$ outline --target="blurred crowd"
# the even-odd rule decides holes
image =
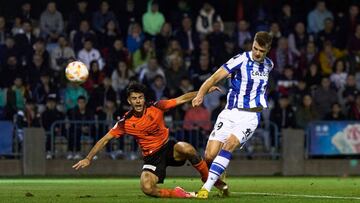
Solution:
[[[271,76],[268,95],[270,109],[263,113],[263,119],[274,122],[280,128],[305,128],[309,122],[316,120],[360,120],[360,24],[359,3],[350,4],[345,11],[327,9],[326,1],[318,1],[306,12],[299,12],[291,3],[282,3],[277,12],[261,3],[250,9],[242,1],[238,1],[237,18],[230,22],[224,22],[221,15],[211,3],[205,2],[199,10],[193,9],[190,0],[175,0],[176,9],[166,15],[161,12],[162,4],[156,1],[149,1],[137,6],[138,1],[126,0],[124,8],[119,12],[113,10],[109,2],[101,1],[94,11],[88,9],[92,1],[78,0],[71,9],[69,16],[64,17],[54,1],[49,2],[37,19],[33,11],[34,3],[26,2],[19,6],[19,10],[15,17],[0,16],[0,119],[14,121],[19,128],[43,126],[49,132],[52,123],[57,120],[101,120],[110,122],[119,118],[130,108],[126,100],[126,87],[132,81],[138,81],[147,85],[149,101],[175,97],[187,92],[195,90],[219,67],[234,55],[251,50],[253,33],[262,30],[268,30],[273,36],[272,48],[268,55],[274,62],[275,66]],[[186,105],[170,111],[166,117],[167,122],[184,121],[183,129],[190,131],[201,129],[206,136],[211,129],[211,123],[225,105],[226,95],[216,92],[206,98],[203,106],[194,108]],[[81,85],[70,83],[64,78],[64,69],[69,62],[74,60],[80,60],[88,66],[90,74],[88,80]],[[69,145],[70,151],[78,151],[80,146],[76,142]],[[90,132],[89,128],[83,127],[79,129],[84,135]],[[229,83],[225,81],[220,84],[225,90]],[[142,6],[146,12],[135,9]],[[48,142],[47,151],[51,147]]]

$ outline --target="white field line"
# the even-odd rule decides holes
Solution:
[[[315,195],[297,194],[292,194],[274,193],[270,193],[252,192],[230,192],[230,193],[246,195],[257,195],[272,196],[276,196],[291,197],[295,197],[310,198],[327,199],[341,199],[356,200],[360,200],[360,197],[354,197],[346,196],[348,197],[341,196],[337,196],[319,195]]]

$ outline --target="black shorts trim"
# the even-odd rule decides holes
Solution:
[[[158,183],[163,183],[166,176],[166,170],[167,166],[182,166],[185,164],[186,160],[178,161],[174,159],[173,150],[174,152],[174,145],[178,142],[174,140],[169,140],[166,144],[153,154],[143,157],[144,163],[142,170],[151,172],[159,178]]]

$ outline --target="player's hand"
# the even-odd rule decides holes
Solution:
[[[72,168],[74,168],[75,170],[79,170],[77,169],[88,167],[86,166],[90,165],[90,160],[87,158],[84,159],[79,161],[79,162],[72,166]]]
[[[197,107],[201,105],[203,102],[203,96],[201,96],[197,95],[192,101],[192,105],[193,107]]]
[[[215,91],[219,91],[219,92],[223,93],[223,91],[220,87],[216,86],[211,87],[208,91],[208,93],[211,93]]]

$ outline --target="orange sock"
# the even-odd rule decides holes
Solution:
[[[200,173],[202,181],[205,182],[206,182],[208,175],[208,171],[209,173],[208,167],[205,161],[203,160],[200,161],[200,162],[192,166],[195,168],[196,168],[196,170]]]
[[[159,195],[161,198],[165,198],[172,197],[172,193],[173,189],[159,189]]]

